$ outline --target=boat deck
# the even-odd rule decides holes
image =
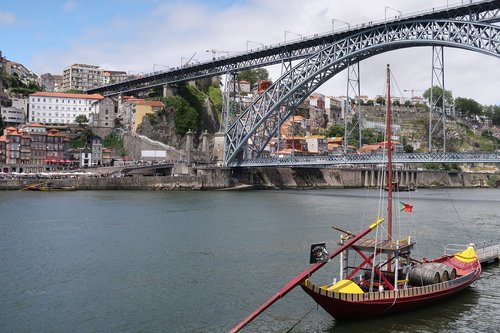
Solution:
[[[411,250],[415,244],[415,242],[412,242],[407,239],[396,241],[382,240],[378,240],[367,238],[361,238],[353,244],[353,246],[363,251],[372,251],[376,248],[383,253],[392,253],[397,251],[402,252],[406,252]]]

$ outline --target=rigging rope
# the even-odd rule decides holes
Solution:
[[[286,331],[286,333],[290,333],[304,318],[310,314],[315,307],[317,307],[317,305],[314,305],[311,309],[300,318],[293,326]]]

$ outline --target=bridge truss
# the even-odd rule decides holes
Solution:
[[[466,21],[434,20],[415,20],[396,22],[358,32],[328,46],[301,62],[290,71],[277,80],[269,89],[257,98],[226,130],[225,163],[228,164],[235,159],[243,159],[259,157],[271,139],[278,130],[278,125],[290,116],[292,110],[301,104],[303,100],[325,82],[338,73],[342,71],[351,63],[355,63],[378,54],[401,48],[423,46],[443,46],[459,48],[482,53],[500,58],[500,29],[497,25]]]

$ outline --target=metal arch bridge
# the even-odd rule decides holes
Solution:
[[[107,96],[211,76],[300,59],[306,59],[286,73],[265,92],[231,124],[227,126],[225,136],[224,165],[249,165],[252,158],[259,157],[270,140],[275,135],[283,121],[291,115],[292,110],[323,83],[352,64],[381,53],[401,48],[424,46],[445,46],[465,49],[490,55],[500,58],[500,27],[494,24],[500,20],[500,0],[491,0],[473,3],[382,22],[363,24],[341,32],[315,36],[291,43],[285,43],[258,49],[254,52],[249,52],[204,63],[151,74],[140,79],[123,82],[90,90],[87,93],[101,93]],[[427,157],[418,162],[441,162],[480,162],[480,159],[473,160],[454,158],[431,159]],[[295,157],[292,165],[319,165],[316,158],[301,162]],[[354,163],[346,162],[329,162],[326,164]],[[249,161],[236,161],[244,158]]]
[[[280,157],[268,158],[262,158],[248,159],[232,162],[227,166],[234,167],[296,167],[305,166],[309,167],[314,166],[348,165],[371,164],[387,164],[387,157],[385,154],[379,153],[380,154],[342,155],[310,156],[298,156],[279,158]],[[392,156],[393,163],[487,163],[500,163],[500,153],[397,153]]]
[[[245,159],[259,157],[269,142],[276,134],[280,126],[304,100],[308,96],[326,81],[352,64],[375,55],[396,49],[421,46],[445,46],[466,49],[500,58],[500,27],[495,24],[463,20],[415,19],[394,22],[354,32],[348,36],[331,44],[304,60],[277,80],[244,111],[236,119],[226,130],[225,143],[225,163],[229,164],[236,159]],[[468,18],[474,20],[472,16]]]
[[[214,76],[231,72],[238,72],[245,69],[261,67],[305,58],[340,40],[362,31],[380,28],[389,23],[402,23],[414,20],[445,20],[468,21],[491,23],[498,22],[500,17],[500,0],[486,0],[463,5],[438,8],[432,11],[409,15],[392,20],[373,22],[358,25],[352,28],[336,32],[320,34],[302,38],[301,40],[265,46],[259,48],[225,57],[221,57],[214,60],[170,69],[147,74],[143,77],[94,88],[85,91],[90,94],[99,93],[105,96],[111,96],[163,86],[170,84],[188,81],[201,78]]]

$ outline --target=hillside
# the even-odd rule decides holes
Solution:
[[[138,133],[154,140],[162,142],[179,149],[185,149],[185,135],[190,129],[194,134],[194,148],[197,149],[201,140],[201,136],[206,130],[210,135],[219,130],[219,125],[221,101],[221,94],[220,89],[209,80],[202,80],[194,83],[177,85],[174,90],[175,92],[174,96],[168,97],[161,99],[166,106],[162,111],[154,115],[148,115],[143,122],[138,128]]]

